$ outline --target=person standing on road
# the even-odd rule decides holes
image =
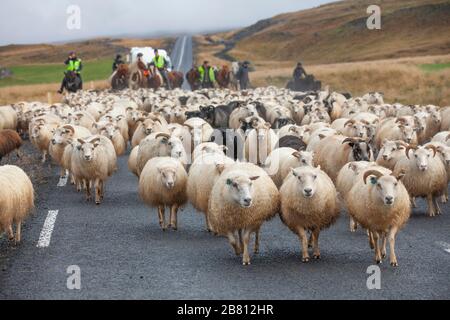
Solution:
[[[58,93],[62,94],[65,87],[66,87],[67,83],[67,78],[66,76],[68,72],[75,72],[78,78],[80,83],[79,85],[79,89],[82,90],[83,82],[82,83],[81,72],[83,68],[83,67],[81,59],[78,58],[75,52],[70,52],[68,58],[64,63],[67,67],[65,72],[65,76],[61,84],[61,87]]]
[[[119,65],[124,64],[126,63],[122,60],[122,56],[119,54],[118,54],[115,59],[112,66],[112,71],[114,72],[118,69]]]
[[[150,65],[152,65],[156,67],[159,71],[162,76],[168,90],[171,90],[171,85],[167,75],[167,68],[169,64],[165,58],[163,56],[159,55],[158,49],[155,49],[154,52],[155,55]]]
[[[249,72],[249,64],[251,64],[247,61],[243,62],[237,74],[237,78],[239,81],[241,90],[246,90],[250,87]]]
[[[204,88],[214,88],[215,86],[215,82],[216,82],[214,69],[210,66],[208,61],[204,61],[203,65],[198,68],[199,74],[200,72],[200,77],[201,87]]]

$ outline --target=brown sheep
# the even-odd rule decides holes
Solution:
[[[0,162],[4,156],[9,156],[9,154],[15,150],[17,151],[17,156],[20,157],[19,150],[22,144],[22,140],[17,132],[13,130],[7,129],[0,131]]]

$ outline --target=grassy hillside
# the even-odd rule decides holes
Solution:
[[[347,0],[332,3],[308,10],[284,14],[261,21],[249,27],[227,33],[207,36],[214,41],[205,41],[205,45],[220,45],[223,40],[234,47],[227,53],[237,59],[264,60],[301,60],[307,63],[328,63],[345,62],[443,54],[450,53],[450,0]],[[366,26],[367,15],[366,10],[368,6],[373,4],[380,5],[382,12],[382,30],[368,30]]]

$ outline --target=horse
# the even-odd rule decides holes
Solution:
[[[147,77],[148,73],[148,69],[146,67],[144,61],[143,63],[140,59],[136,62],[131,64],[129,68],[130,70],[129,74],[130,74],[129,88],[135,90],[141,88],[148,88],[148,81]]]
[[[82,89],[82,84],[80,76],[75,72],[73,71],[67,71],[65,74],[65,89],[69,92],[74,93]]]
[[[230,77],[230,82],[232,89],[237,90],[235,91],[240,90],[240,87],[239,80],[237,77],[238,72],[240,67],[238,62],[234,61],[236,62],[232,62]]]
[[[217,70],[216,77],[217,83],[219,84],[220,88],[228,88],[230,84],[231,76],[231,72],[228,66],[224,65],[218,72]]]
[[[112,89],[117,90],[122,90],[126,89],[129,85],[129,81],[130,75],[128,65],[124,64],[122,64],[118,66],[118,68],[113,74],[111,78],[111,83]]]
[[[186,74],[186,78],[190,86],[192,91],[196,91],[196,90],[200,89],[201,84],[200,79],[200,73],[198,69],[199,68],[194,67]]]
[[[183,84],[184,80],[184,78],[183,73],[176,71],[171,71],[173,72],[168,72],[167,77],[170,82],[171,86],[172,89],[179,88],[181,88]]]
[[[162,76],[157,68],[153,65],[148,69],[149,74],[148,75],[148,88],[151,88],[155,90],[159,89],[163,84],[164,82]]]

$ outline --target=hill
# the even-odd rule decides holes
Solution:
[[[346,62],[444,54],[450,53],[450,0],[348,0],[331,3],[307,10],[284,14],[260,21],[249,27],[226,33],[211,35],[198,39],[199,43],[208,46],[221,46],[223,51],[218,53],[218,57],[257,60],[301,60],[310,64]],[[370,30],[365,26],[368,16],[366,12],[368,5],[380,5],[382,12],[382,30]]]

